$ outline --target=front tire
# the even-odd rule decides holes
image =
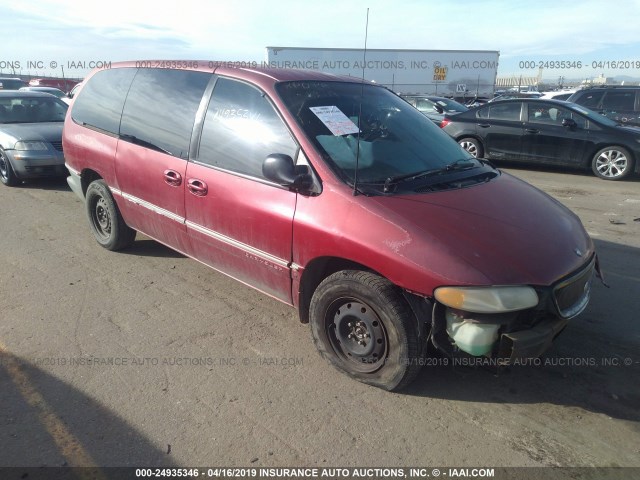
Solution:
[[[623,147],[615,146],[609,146],[598,151],[594,156],[592,160],[592,170],[597,177],[608,180],[620,180],[627,177],[632,173],[634,165],[633,159],[629,151]]]
[[[310,322],[314,343],[322,356],[335,368],[357,380],[389,391],[401,389],[414,380],[421,368],[421,340],[418,335],[417,323],[407,303],[397,287],[387,280],[370,272],[344,270],[333,274],[320,283],[313,295],[310,306]]]
[[[135,239],[136,231],[126,225],[106,183],[102,180],[95,180],[89,186],[86,192],[86,205],[89,221],[93,234],[100,245],[109,250],[114,251],[122,249],[131,245]]]
[[[10,187],[18,185],[20,182],[14,172],[10,162],[5,152],[0,148],[0,181],[5,185]]]
[[[479,141],[470,137],[466,137],[468,138],[463,138],[458,141],[459,145],[465,150],[469,153],[475,158],[483,158],[484,153],[483,148]]]

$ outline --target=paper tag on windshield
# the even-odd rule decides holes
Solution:
[[[338,136],[358,133],[358,128],[337,106],[320,106],[316,107],[310,107],[310,109],[323,123],[331,132],[334,136]]]

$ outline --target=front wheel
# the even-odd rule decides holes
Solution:
[[[387,390],[398,390],[409,384],[419,372],[421,367],[421,340],[418,335],[417,323],[407,303],[397,287],[384,278],[369,272],[347,270],[334,273],[321,282],[313,295],[310,306],[310,322],[314,343],[322,356],[337,369],[357,380]]]
[[[482,158],[484,154],[482,146],[479,141],[473,138],[467,137],[469,138],[463,138],[458,141],[459,145],[470,154],[475,158]]]
[[[91,228],[96,239],[100,245],[109,250],[113,251],[122,249],[131,245],[135,239],[136,231],[126,225],[106,183],[102,180],[95,180],[89,186],[86,192],[86,204],[87,212]]]
[[[18,185],[19,181],[14,172],[10,162],[5,152],[0,148],[0,182],[7,186],[14,186]]]
[[[625,178],[630,175],[633,170],[633,160],[628,150],[622,147],[616,146],[609,146],[598,151],[594,156],[592,160],[592,170],[596,176],[608,180],[619,180]]]

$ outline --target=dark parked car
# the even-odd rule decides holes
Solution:
[[[424,115],[382,86],[319,72],[221,67],[212,70],[204,65],[181,69],[137,68],[133,61],[90,73],[67,116],[63,136],[71,189],[83,200],[90,227],[99,245],[112,251],[130,247],[138,231],[298,309],[301,321],[310,323],[313,340],[321,355],[339,370],[360,381],[390,390],[402,388],[418,375],[428,344],[450,356],[485,356],[508,361],[539,356],[589,301],[591,277],[598,268],[594,245],[575,214],[539,190],[472,157]],[[202,322],[220,321],[205,314]],[[177,311],[176,328],[181,328]]]
[[[0,90],[17,90],[22,87],[28,86],[28,84],[22,80],[18,78],[14,78],[0,77]]]
[[[518,99],[495,102],[452,116],[447,116],[440,126],[474,157],[491,159],[562,165],[578,168],[591,168],[598,177],[609,180],[621,180],[640,168],[640,129],[620,126],[613,121],[591,110],[565,101],[534,99]]]
[[[640,126],[640,86],[595,86],[580,90],[572,94],[567,101],[581,105],[599,113],[616,122],[625,125]]]
[[[469,108],[451,99],[435,96],[405,96],[405,100],[437,124],[439,124],[444,118],[444,114],[453,114],[467,111]]]
[[[62,131],[68,105],[48,93],[9,91],[0,91],[0,182],[8,186],[14,186],[24,179],[47,176],[66,176],[68,173],[64,165],[64,158],[62,150]]]

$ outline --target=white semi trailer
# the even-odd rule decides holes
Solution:
[[[362,78],[381,84],[402,95],[435,95],[459,98],[482,97],[492,97],[497,74],[499,55],[499,51],[473,50],[415,50],[367,49],[365,54],[364,49],[321,48],[281,47],[269,46],[267,50],[266,65],[276,68],[293,68],[317,70]]]

